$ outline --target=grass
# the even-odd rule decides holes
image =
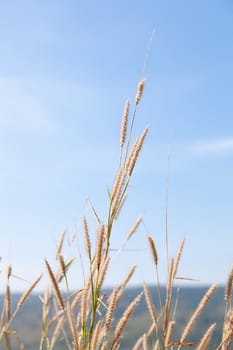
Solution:
[[[135,265],[127,272],[125,278],[106,296],[103,291],[103,286],[108,270],[111,259],[111,239],[113,228],[121,210],[125,205],[130,182],[140,153],[148,133],[147,127],[132,143],[132,134],[138,106],[141,101],[145,83],[142,79],[138,85],[133,107],[131,121],[129,117],[130,107],[130,101],[126,101],[123,112],[120,136],[120,156],[118,167],[112,188],[108,190],[108,211],[105,220],[101,220],[92,204],[91,209],[98,226],[95,246],[91,244],[88,222],[84,215],[82,219],[83,237],[85,245],[85,252],[80,252],[80,261],[82,265],[88,266],[88,273],[83,273],[83,288],[75,290],[70,290],[69,283],[69,270],[74,264],[74,258],[66,261],[63,255],[63,248],[66,232],[63,232],[57,246],[56,255],[56,268],[51,266],[49,260],[45,259],[45,264],[50,283],[45,289],[41,302],[41,332],[39,342],[39,350],[55,350],[62,343],[65,350],[116,350],[121,348],[122,341],[127,337],[124,332],[131,317],[143,297],[145,298],[151,320],[147,331],[143,334],[137,334],[133,350],[142,349],[162,350],[167,349],[184,349],[192,347],[198,350],[210,349],[223,350],[231,349],[233,334],[233,319],[232,298],[233,270],[232,266],[226,286],[223,304],[225,315],[222,326],[222,336],[219,344],[211,344],[211,337],[216,327],[216,323],[207,326],[197,341],[192,341],[192,331],[209,300],[216,291],[217,286],[213,284],[207,290],[183,329],[176,332],[180,325],[176,323],[177,303],[174,291],[174,282],[182,277],[176,276],[185,241],[182,241],[174,258],[168,260],[167,279],[165,297],[162,298],[159,271],[159,256],[152,236],[148,236],[148,249],[151,254],[151,261],[156,271],[156,285],[159,303],[154,305],[149,287],[144,283],[138,295],[128,303],[116,323],[114,319],[124,292],[135,270]],[[12,341],[17,342],[19,349],[25,349],[19,334],[14,328],[14,321],[17,315],[35,288],[40,282],[42,275],[38,276],[36,279],[22,295],[13,310],[11,303],[12,298],[10,284],[12,276],[12,269],[10,264],[6,272],[7,279],[0,321],[0,350],[3,346],[8,350],[12,349]],[[136,232],[143,218],[139,216],[127,235],[126,244]],[[61,290],[61,283],[65,284],[65,291]],[[165,238],[167,245],[168,237]]]

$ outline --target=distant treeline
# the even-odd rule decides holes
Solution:
[[[13,328],[19,332],[27,350],[34,350],[39,348],[41,327],[42,305],[40,297],[43,295],[37,294],[32,294],[27,301],[18,314],[14,322]],[[176,332],[173,336],[174,341],[178,340],[186,323],[197,306],[208,288],[208,286],[200,287],[180,287],[174,288],[174,302],[173,309],[176,314],[175,318],[177,326]],[[200,316],[190,335],[190,341],[194,342],[198,340],[206,328],[213,323],[217,321],[217,326],[213,335],[213,346],[220,341],[221,335],[221,327],[224,315],[224,287],[218,287],[217,291],[206,306],[205,310]],[[145,299],[143,297],[126,329],[126,335],[120,349],[124,350],[132,348],[136,338],[143,334],[148,328],[151,322]],[[121,316],[129,302],[134,299],[142,289],[138,287],[126,288],[126,290],[115,315],[115,322]],[[159,314],[159,303],[157,287],[151,286],[150,290]],[[13,292],[11,301],[13,310],[16,305],[21,295]],[[111,294],[112,289],[106,289],[102,292],[107,296]],[[165,299],[165,287],[161,287],[161,297]],[[3,295],[0,295],[0,305],[2,306],[4,299]],[[13,344],[12,350],[18,350],[17,344]],[[61,348],[65,345],[61,343]]]

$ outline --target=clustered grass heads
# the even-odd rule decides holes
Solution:
[[[49,294],[43,298],[43,311],[42,334],[43,339],[40,350],[44,350],[46,345],[48,350],[54,349],[58,341],[62,338],[68,349],[94,350],[99,349],[115,349],[119,348],[124,329],[141,298],[141,293],[132,302],[123,313],[113,333],[111,328],[114,321],[114,314],[126,287],[137,266],[133,265],[120,285],[114,288],[111,294],[105,298],[102,289],[111,260],[110,252],[112,229],[126,198],[127,191],[134,168],[148,131],[148,128],[137,138],[129,151],[137,107],[141,99],[145,81],[140,81],[136,95],[134,110],[131,122],[129,135],[127,135],[129,121],[130,101],[126,101],[123,112],[120,137],[120,166],[117,171],[112,188],[109,192],[109,208],[106,222],[100,218],[94,206],[90,203],[92,212],[97,220],[97,225],[95,237],[95,244],[93,244],[93,233],[89,226],[86,216],[82,216],[82,229],[86,255],[81,255],[80,263],[85,265],[86,260],[89,267],[87,273],[83,271],[85,275],[83,288],[76,293],[71,293],[67,274],[69,266],[73,265],[74,259],[66,262],[63,256],[62,252],[66,231],[63,231],[57,247],[56,258],[58,269],[52,268],[48,260],[44,260],[51,285]],[[126,242],[134,235],[142,220],[140,215],[129,231]],[[60,284],[65,279],[66,292],[61,291]],[[53,307],[48,307],[48,300],[53,301]],[[54,316],[49,318],[50,313]]]
[[[41,299],[42,308],[41,327],[41,336],[38,342],[40,350],[56,350],[60,345],[63,349],[72,350],[120,350],[125,334],[125,329],[130,320],[133,313],[144,295],[151,321],[148,328],[135,341],[134,350],[147,350],[184,349],[188,346],[200,350],[206,350],[210,348],[212,335],[216,327],[215,322],[208,326],[200,337],[200,342],[192,342],[192,330],[200,315],[217,288],[214,283],[206,292],[176,341],[176,312],[179,298],[174,298],[174,292],[176,279],[189,279],[177,276],[185,241],[182,240],[174,258],[167,257],[168,265],[165,295],[162,299],[159,270],[160,262],[154,239],[151,234],[147,238],[149,249],[156,272],[156,282],[158,301],[158,305],[154,303],[152,295],[153,290],[144,282],[141,292],[125,306],[119,315],[118,308],[124,293],[136,269],[136,265],[132,265],[123,280],[112,289],[107,296],[103,287],[111,262],[111,240],[114,225],[125,202],[130,182],[140,153],[148,133],[147,127],[133,142],[132,137],[137,109],[142,97],[145,83],[144,79],[139,82],[135,96],[132,115],[130,120],[130,100],[126,101],[122,117],[120,137],[120,160],[112,187],[108,192],[109,198],[109,204],[106,218],[102,219],[90,201],[88,200],[98,226],[93,230],[86,215],[82,216],[81,223],[82,233],[81,237],[84,243],[85,254],[81,253],[79,242],[79,235],[76,236],[79,259],[75,257],[66,260],[64,253],[64,245],[68,234],[67,229],[63,231],[59,240],[55,256],[55,267],[50,258],[45,260],[45,268],[50,281]],[[11,340],[13,336],[19,345],[19,350],[23,349],[19,334],[15,331],[13,321],[40,281],[43,275],[38,276],[29,286],[19,299],[16,308],[12,308],[10,283],[12,276],[12,268],[10,264],[7,269],[5,296],[0,322],[0,350],[4,341],[6,350],[12,350]],[[233,265],[229,275],[224,297],[226,306],[221,343],[217,345],[217,350],[231,350],[233,334],[233,320],[232,299]],[[78,288],[71,289],[69,272],[76,262],[83,267],[83,276],[76,275]],[[142,221],[141,214],[131,227],[123,244],[123,248],[136,232]],[[75,237],[69,241],[75,243]]]
[[[34,289],[41,279],[42,278],[42,274],[33,281],[19,299],[16,306],[14,310],[12,310],[12,306],[11,301],[12,297],[11,295],[10,280],[12,276],[12,267],[10,263],[7,268],[6,277],[6,286],[4,302],[2,308],[0,323],[0,344],[5,343],[5,348],[8,350],[12,349],[11,340],[11,336],[14,336],[14,339],[19,346],[19,349],[22,348],[22,344],[19,333],[13,328],[13,323],[18,313],[27,300]]]
[[[116,307],[128,282],[133,274],[135,266],[132,267],[123,281],[119,286],[115,288],[108,298],[107,302],[104,304],[104,297],[100,292],[109,262],[110,258],[109,256],[102,264],[100,261],[100,267],[98,271],[98,265],[96,260],[97,254],[93,261],[93,270],[86,282],[81,294],[76,295],[72,303],[68,302],[70,299],[66,299],[65,313],[68,320],[68,326],[70,329],[70,333],[73,340],[71,349],[95,349],[104,348],[109,349],[110,347],[114,350],[120,341],[120,337],[125,325],[128,321],[129,317],[133,311],[133,306],[123,314],[122,319],[124,319],[118,329],[117,338],[110,337],[110,328],[112,324]],[[74,316],[74,308],[79,305],[76,319]],[[104,230],[100,226],[98,235],[103,236]],[[97,239],[96,248],[96,255],[99,248],[99,242]],[[59,293],[56,286],[55,288],[55,294]],[[60,317],[56,320],[60,323],[59,319],[62,315],[60,313]],[[135,300],[134,307],[138,304]],[[51,279],[53,285],[55,280]],[[60,303],[57,296],[56,301]],[[93,324],[93,318],[95,318],[95,322]],[[63,329],[61,326],[59,330]]]
[[[216,327],[216,323],[210,324],[198,342],[192,341],[191,337],[193,328],[208,302],[215,292],[217,288],[216,284],[211,285],[201,300],[196,309],[190,317],[182,332],[178,341],[174,341],[174,336],[176,325],[176,321],[177,299],[175,299],[174,294],[175,282],[177,278],[180,279],[177,274],[184,246],[185,240],[182,240],[174,258],[170,258],[168,268],[166,288],[166,292],[164,300],[161,297],[159,277],[159,262],[158,255],[154,240],[151,235],[147,237],[152,259],[156,268],[156,273],[157,279],[156,283],[158,292],[159,307],[157,310],[153,301],[149,287],[144,282],[144,293],[149,312],[152,322],[150,328],[147,333],[143,334],[136,342],[132,350],[142,349],[146,348],[148,343],[152,344],[152,349],[162,350],[169,349],[173,350],[174,348],[181,349],[185,349],[188,347],[194,347],[195,349],[202,350],[209,349],[211,346],[211,337]],[[216,349],[230,350],[231,343],[233,336],[233,312],[231,307],[232,289],[232,268],[228,280],[225,293],[226,309],[226,315],[223,327],[223,339]],[[189,278],[181,277],[185,279],[189,280]]]
[[[109,193],[110,202],[109,203],[108,216],[106,226],[101,222],[97,231],[96,250],[92,260],[90,256],[90,248],[87,249],[90,260],[91,269],[90,270],[90,277],[92,300],[91,321],[89,329],[90,334],[89,339],[89,343],[91,343],[92,334],[97,320],[97,313],[102,305],[101,296],[101,290],[103,283],[110,261],[110,243],[113,226],[118,217],[120,211],[126,198],[128,188],[132,174],[134,168],[148,131],[148,129],[141,134],[132,147],[131,151],[128,155],[136,113],[137,107],[141,99],[144,86],[144,79],[139,83],[136,95],[134,110],[131,122],[129,135],[127,139],[127,132],[129,120],[130,100],[126,101],[122,117],[120,137],[120,166],[115,177],[112,189]],[[121,297],[125,287],[135,270],[135,267],[133,266],[126,277],[122,284],[119,288],[114,290],[108,302],[106,315],[107,319],[105,323],[103,332],[104,336],[103,348],[107,347],[107,343],[108,339],[107,334],[112,321],[113,312]],[[127,323],[129,316],[126,309],[122,322],[118,327],[118,331],[114,336],[112,342],[112,348],[115,349],[118,345],[120,341],[120,337],[123,330],[122,324]],[[141,222],[141,216],[132,227],[127,238],[128,240],[136,231]],[[83,231],[87,232],[86,225],[85,223]],[[90,239],[86,238],[86,247]],[[137,302],[133,303],[136,307]],[[87,238],[89,236],[85,233]]]
[[[84,303],[84,290],[77,290],[74,292],[70,292],[68,273],[69,269],[75,263],[75,258],[66,261],[62,251],[66,232],[63,232],[58,244],[56,254],[56,260],[57,266],[53,268],[46,258],[45,263],[50,282],[50,286],[47,287],[43,298],[41,299],[42,303],[42,316],[40,350],[51,350],[56,349],[57,345],[62,342],[66,349],[78,350],[81,349],[80,344],[80,339],[85,339],[85,332],[82,320],[78,315],[78,311],[79,309],[81,314],[81,308]],[[66,288],[65,291],[61,289],[61,284],[64,279]],[[80,338],[80,334],[84,335]],[[84,314],[83,309],[82,312]]]
[[[121,149],[120,164],[121,164],[122,157],[123,153],[123,149],[124,145],[126,146],[125,155],[125,159],[123,160],[126,160],[128,155],[134,124],[136,116],[137,108],[138,105],[141,100],[143,91],[144,89],[145,81],[143,78],[138,84],[134,104],[134,108],[132,118],[130,125],[129,135],[127,141],[127,133],[126,135],[127,130],[129,113],[129,108],[130,104],[128,99],[125,105],[123,114],[122,119],[120,138],[120,151]]]
[[[141,80],[138,85],[138,86],[135,98],[133,115],[131,120],[129,134],[127,138],[127,132],[129,121],[129,116],[130,102],[128,99],[125,104],[122,118],[120,136],[120,166],[118,170],[113,184],[112,189],[109,193],[110,202],[109,206],[108,215],[107,227],[106,234],[106,255],[107,257],[110,244],[110,240],[112,229],[113,223],[118,217],[119,212],[121,209],[126,198],[127,191],[134,168],[146,137],[148,132],[148,128],[145,129],[132,146],[130,151],[129,149],[131,142],[133,129],[137,110],[137,107],[141,100],[145,81]]]

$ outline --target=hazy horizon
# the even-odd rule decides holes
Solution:
[[[56,245],[62,231],[66,227],[70,238],[75,230],[81,242],[81,218],[84,213],[90,221],[91,237],[95,245],[95,225],[87,201],[89,197],[102,220],[106,220],[108,199],[107,186],[111,187],[119,162],[119,136],[122,110],[127,97],[133,103],[137,85],[141,78],[145,78],[145,89],[136,119],[134,137],[138,136],[145,127],[149,125],[149,133],[135,170],[128,196],[128,201],[120,216],[112,237],[112,247],[116,250],[120,248],[130,228],[139,214],[143,214],[143,223],[124,251],[119,254],[113,252],[112,264],[106,283],[112,285],[121,281],[132,264],[137,263],[137,269],[131,285],[156,282],[156,275],[146,240],[148,234],[152,235],[158,250],[161,284],[165,282],[167,268],[166,263],[165,232],[166,180],[169,175],[168,205],[169,256],[174,255],[184,236],[186,241],[179,271],[180,276],[192,278],[199,282],[190,282],[190,286],[213,283],[225,284],[233,260],[232,209],[233,187],[233,108],[232,103],[233,83],[233,4],[228,1],[146,1],[90,2],[72,1],[46,1],[34,2],[24,0],[18,2],[2,2],[0,14],[0,154],[1,165],[0,180],[0,248],[2,280],[8,263],[12,264],[13,274],[30,282],[45,270],[44,259],[54,264]],[[83,284],[77,243],[72,248],[66,239],[65,256],[76,256],[78,271],[72,273],[71,289]],[[29,285],[18,278],[11,281],[13,290],[23,290]],[[5,287],[3,281],[0,290]]]

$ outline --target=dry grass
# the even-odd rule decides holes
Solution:
[[[192,338],[192,329],[209,300],[216,290],[216,285],[212,285],[207,291],[181,333],[179,339],[173,339],[176,326],[176,302],[173,295],[174,285],[177,275],[185,240],[181,242],[176,255],[168,261],[167,271],[166,298],[162,300],[160,291],[159,264],[159,256],[152,236],[148,236],[149,249],[156,272],[156,280],[159,302],[158,309],[154,304],[148,287],[145,282],[142,287],[142,292],[126,307],[116,324],[115,316],[119,303],[128,284],[135,271],[136,265],[132,266],[121,283],[115,287],[110,295],[103,295],[103,285],[108,272],[111,259],[111,239],[113,227],[126,200],[130,182],[140,153],[148,133],[147,127],[133,143],[131,139],[137,108],[141,101],[144,88],[145,80],[139,82],[134,102],[134,106],[131,121],[129,117],[130,101],[126,101],[123,112],[120,135],[120,158],[119,165],[109,196],[108,212],[105,220],[101,220],[97,212],[90,202],[90,207],[97,222],[96,243],[92,245],[90,237],[94,236],[89,232],[88,221],[84,215],[82,219],[83,238],[86,254],[81,253],[80,264],[88,264],[88,274],[83,276],[83,287],[71,292],[69,286],[69,268],[73,266],[75,259],[66,260],[63,255],[63,248],[66,230],[62,232],[55,255],[57,266],[53,268],[46,259],[45,266],[50,283],[46,288],[42,299],[41,336],[39,350],[55,350],[61,339],[65,345],[64,349],[73,350],[116,350],[121,348],[121,343],[125,336],[124,332],[125,328],[142,297],[145,297],[151,321],[148,331],[138,335],[133,349],[152,350],[181,349],[187,346],[200,350],[210,349],[211,337],[215,329],[215,324],[210,325],[200,336],[200,342],[186,341]],[[12,310],[10,285],[12,274],[12,268],[9,264],[6,274],[6,280],[5,297],[0,320],[0,348],[11,350],[11,341],[14,337],[20,349],[24,349],[19,335],[13,328],[13,322],[18,312],[25,303],[43,276],[41,274],[21,296],[15,310]],[[225,317],[222,327],[222,339],[220,344],[216,345],[214,349],[230,350],[233,336],[233,317],[232,300],[233,266],[230,271],[225,291]],[[130,229],[123,245],[135,234],[143,219],[140,215]],[[62,281],[65,282],[66,290],[62,292],[61,285]]]
[[[204,308],[211,297],[216,290],[217,286],[214,284],[213,284],[206,293],[200,302],[198,306],[195,311],[191,317],[184,330],[181,336],[180,342],[183,343],[189,334],[194,324]]]

